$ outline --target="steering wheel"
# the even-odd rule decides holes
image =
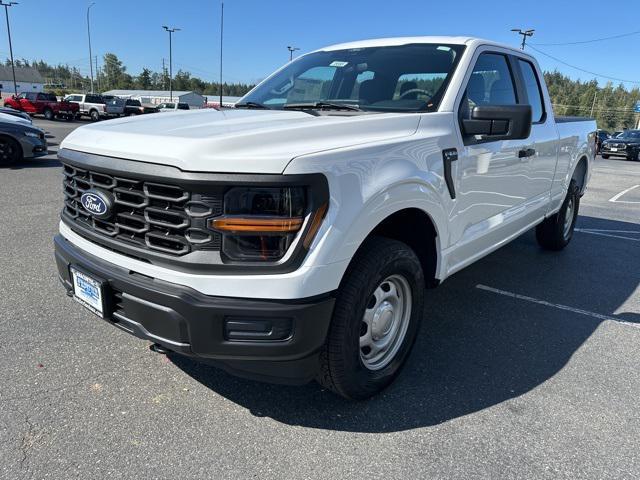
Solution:
[[[399,99],[404,99],[404,97],[410,94],[417,93],[421,93],[426,95],[430,98],[432,98],[434,94],[426,90],[417,88],[413,88],[415,89],[410,89],[402,93],[399,97]]]

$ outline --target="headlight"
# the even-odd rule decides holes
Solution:
[[[319,227],[326,210],[326,204],[314,205],[307,187],[234,187],[225,194],[223,215],[212,218],[208,222],[210,228],[223,234],[222,247],[223,258],[230,261],[265,262],[275,262],[283,258],[296,240],[301,241],[304,248],[308,248]]]
[[[36,138],[41,138],[41,136],[40,132],[26,131],[25,130],[24,134],[29,137]]]

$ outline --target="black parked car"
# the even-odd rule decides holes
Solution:
[[[14,121],[0,121],[0,167],[7,166],[18,162],[26,158],[33,158],[45,155],[48,153],[45,135],[42,130],[24,122]]]
[[[602,158],[606,159],[612,156],[624,157],[628,160],[640,161],[640,130],[626,130],[616,137],[608,139],[602,142],[602,148],[601,152]]]

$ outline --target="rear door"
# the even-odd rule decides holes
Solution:
[[[458,149],[456,199],[450,218],[450,241],[455,246],[450,258],[450,267],[456,270],[495,247],[499,243],[516,232],[523,224],[522,219],[530,193],[528,157],[523,157],[523,152],[531,143],[530,139],[518,140],[496,140],[464,135],[461,128],[461,119],[470,117],[471,110],[477,105],[513,105],[525,102],[519,87],[515,61],[508,50],[503,50],[492,47],[479,47],[475,54],[472,69],[467,75],[463,92],[457,105],[458,126],[462,147]]]
[[[558,133],[553,116],[546,112],[552,107],[545,105],[545,98],[540,73],[533,62],[525,58],[517,57],[515,72],[519,78],[522,92],[522,103],[528,103],[532,108],[532,127],[530,141],[526,146],[529,151],[534,152],[532,156],[526,158],[528,180],[526,184],[526,195],[533,202],[538,201],[548,203],[557,162],[558,148]]]

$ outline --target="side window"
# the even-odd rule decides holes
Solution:
[[[482,53],[478,58],[473,70],[467,86],[466,95],[466,100],[468,103],[468,113],[475,105],[512,105],[517,103],[517,99],[516,92],[512,76],[506,56],[500,54],[490,53]]]
[[[541,88],[536,73],[532,64],[526,60],[518,59],[528,99],[532,109],[532,120],[534,123],[542,121],[544,114],[544,109],[542,99]]]

